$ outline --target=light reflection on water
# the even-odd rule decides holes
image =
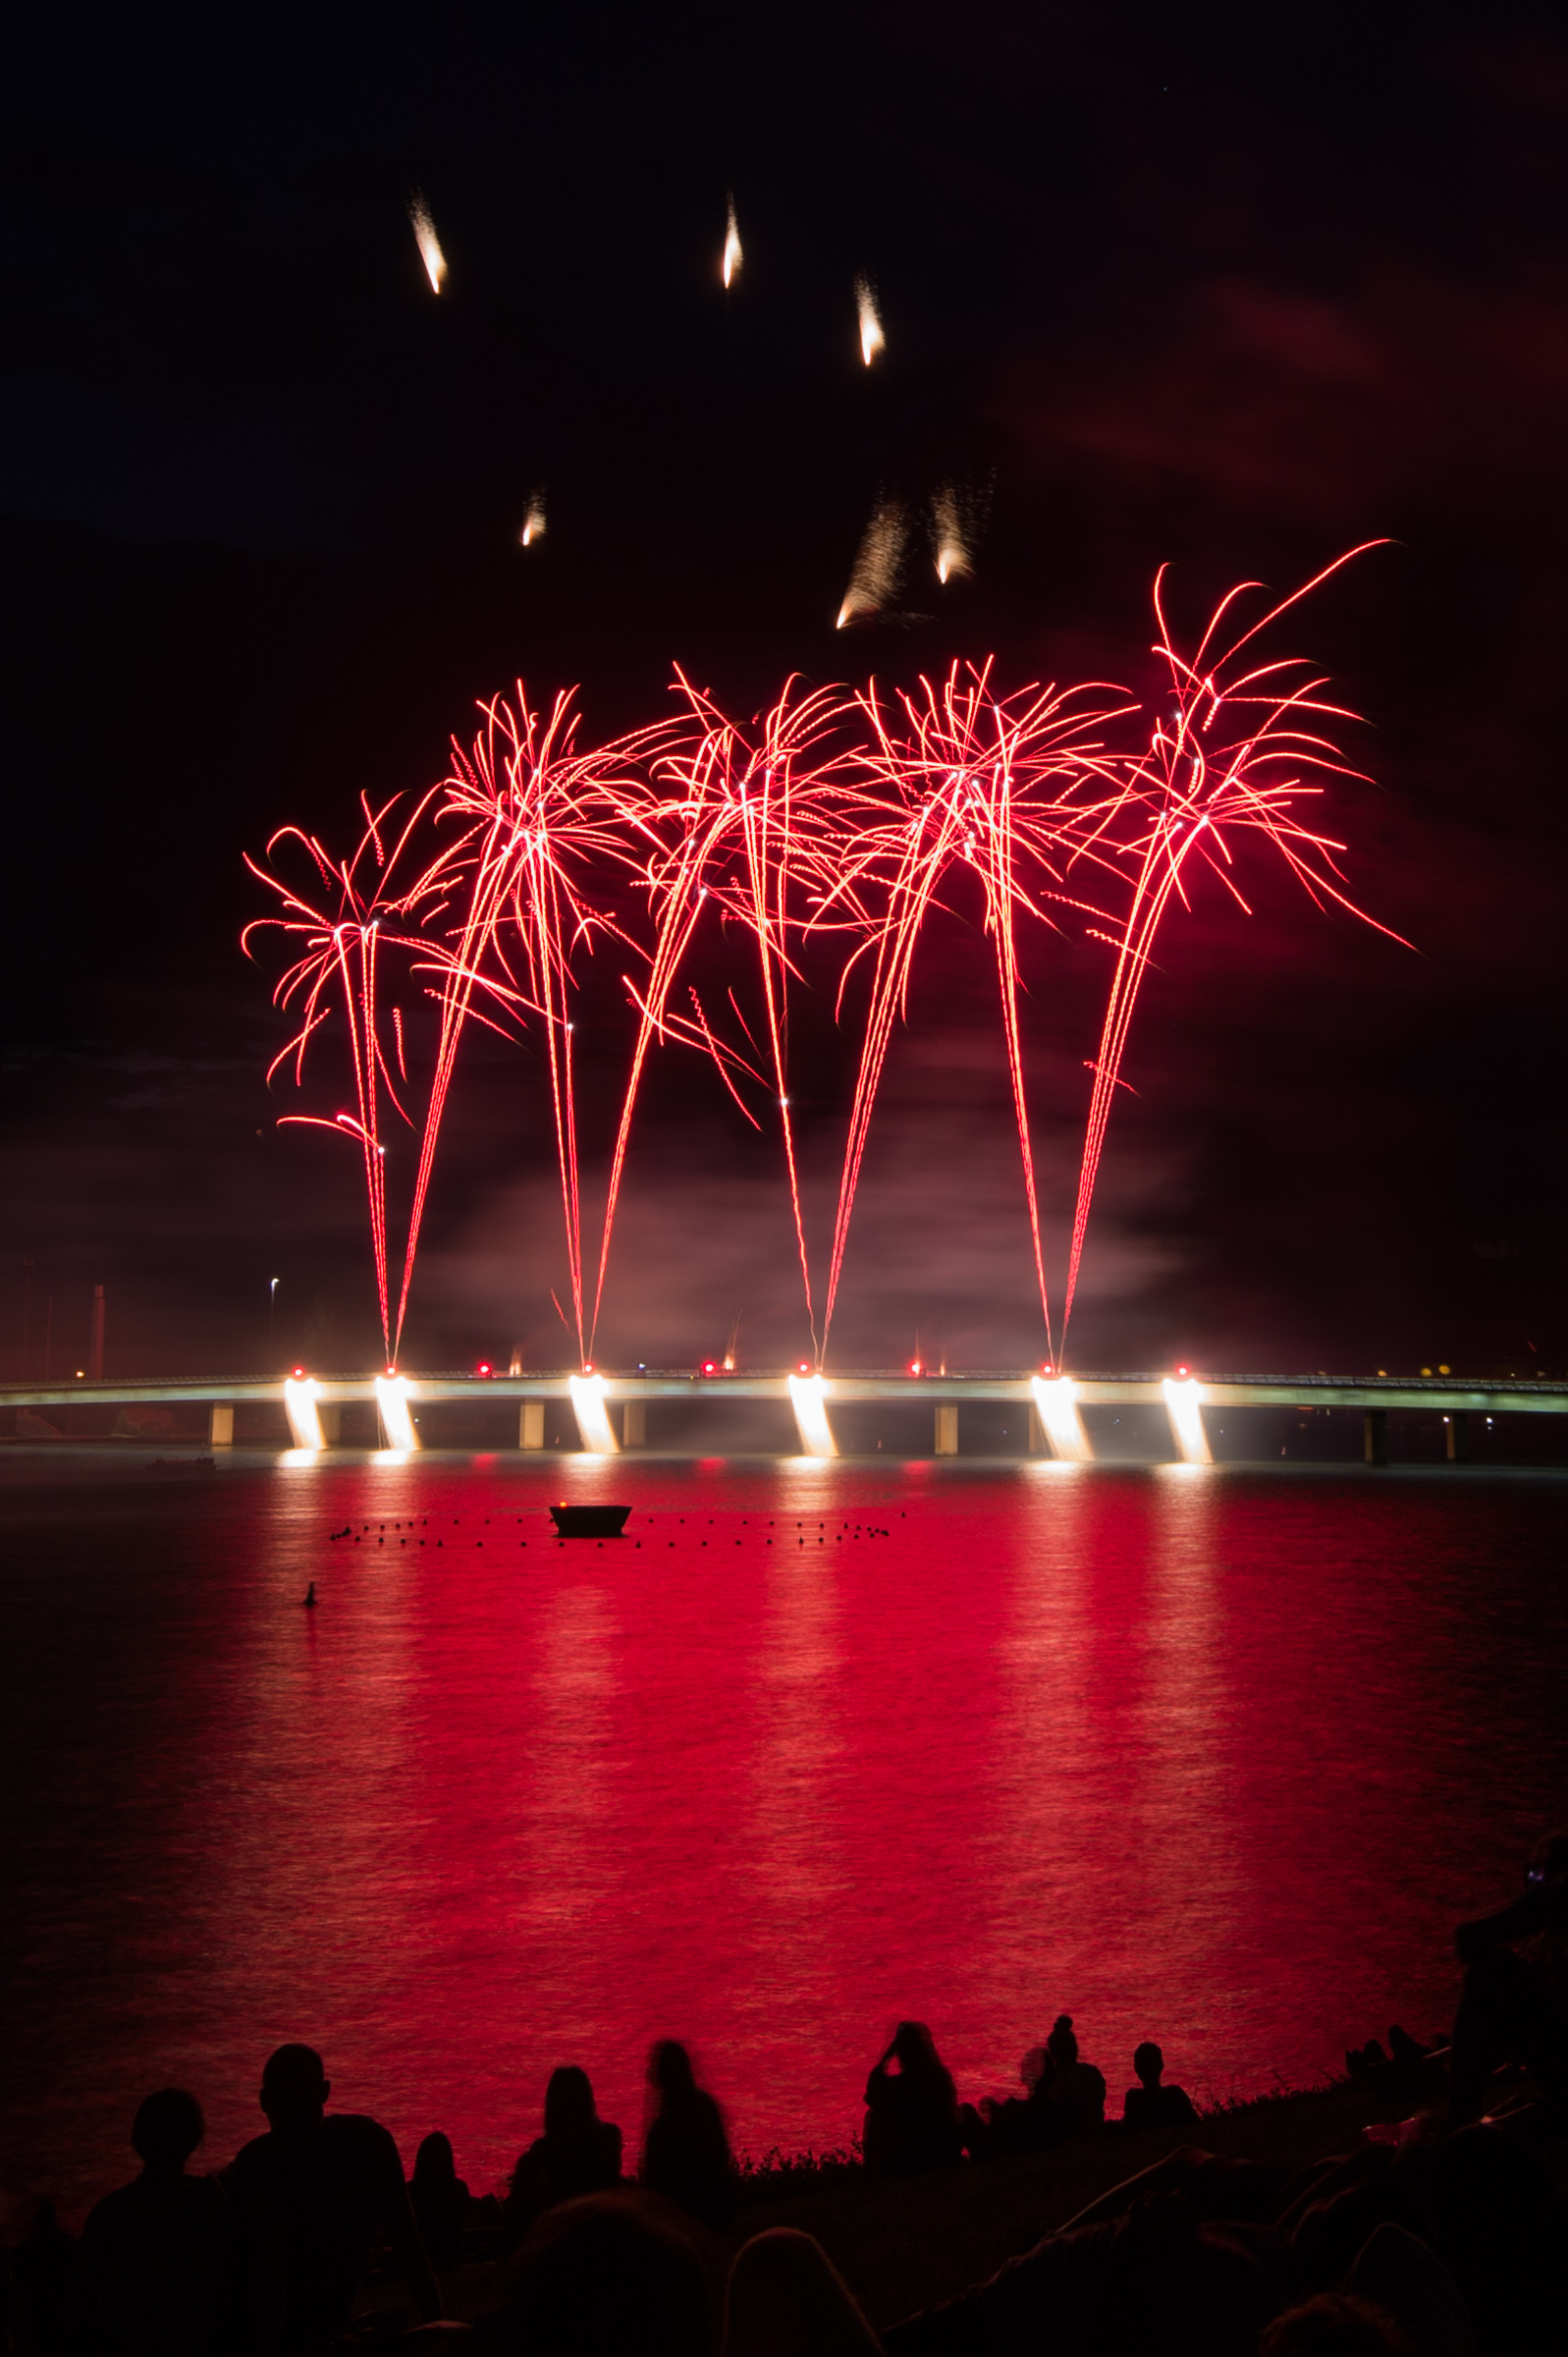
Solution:
[[[139,2094],[172,2078],[201,2095],[216,2164],[253,2130],[260,2060],[284,2037],[322,2047],[342,2104],[383,2115],[405,2146],[444,2125],[470,2179],[491,2183],[534,2132],[548,2069],[579,2060],[634,2143],[649,2040],[688,2037],[749,2148],[841,2141],[856,2129],[863,2074],[901,2013],[929,2018],[968,2096],[1015,2086],[1018,2058],[1064,2009],[1119,2096],[1137,2040],[1158,2036],[1182,2082],[1218,2095],[1321,2075],[1353,2037],[1440,2023],[1451,1998],[1450,1924],[1507,1891],[1521,1846],[1564,1806],[1562,1482],[1558,1477],[1084,1467],[409,1458],[388,1452],[227,1463],[215,1477],[166,1480],[74,1452],[71,1486],[20,1453],[1,1472],[11,1540],[0,1600],[0,1841],[6,1971],[22,2067],[0,2165],[8,2189],[61,2188],[75,2208],[125,2173],[124,2130]],[[560,1544],[544,1512],[561,1496],[632,1501],[625,1542]]]

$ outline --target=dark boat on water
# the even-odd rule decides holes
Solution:
[[[631,1510],[630,1506],[609,1505],[578,1505],[562,1504],[550,1507],[549,1510],[561,1538],[620,1538],[623,1533],[623,1527]]]

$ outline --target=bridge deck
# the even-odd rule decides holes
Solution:
[[[1487,1413],[1568,1413],[1568,1383],[1528,1380],[1462,1381],[1450,1378],[1246,1375],[1197,1376],[1199,1401],[1206,1407],[1333,1407]],[[285,1379],[222,1376],[0,1384],[0,1407],[285,1404]],[[911,1378],[903,1373],[860,1373],[825,1377],[824,1396],[830,1404],[998,1401],[1028,1408],[1033,1398],[1030,1376],[985,1373]],[[601,1376],[605,1400],[616,1403],[707,1398],[789,1403],[788,1376],[783,1374],[706,1376],[676,1371],[605,1373]],[[569,1374],[554,1372],[484,1378],[453,1372],[407,1376],[408,1397],[419,1402],[482,1399],[570,1401]],[[1149,1374],[1088,1374],[1072,1378],[1079,1406],[1165,1406],[1164,1378]],[[316,1398],[323,1405],[376,1401],[375,1377],[368,1375],[316,1376]]]

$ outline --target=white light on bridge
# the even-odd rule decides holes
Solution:
[[[608,1455],[619,1453],[619,1446],[605,1405],[605,1380],[598,1375],[568,1376],[568,1389],[584,1449],[591,1453]]]
[[[284,1384],[284,1401],[294,1447],[297,1451],[321,1452],[326,1445],[316,1404],[321,1389],[314,1379],[306,1376],[286,1378]]]
[[[419,1447],[409,1404],[413,1391],[407,1379],[401,1376],[386,1376],[375,1379],[375,1390],[383,1428],[390,1452],[411,1453]]]
[[[1037,1377],[1031,1378],[1031,1390],[1044,1433],[1055,1458],[1070,1462],[1092,1462],[1093,1451],[1077,1405],[1076,1385],[1065,1376],[1054,1378]]]
[[[792,1375],[788,1378],[788,1388],[804,1453],[813,1458],[830,1458],[838,1454],[826,1410],[827,1385],[820,1374],[806,1376]]]
[[[1201,1413],[1203,1391],[1195,1379],[1164,1378],[1162,1386],[1173,1438],[1182,1461],[1189,1464],[1208,1464],[1213,1460]]]

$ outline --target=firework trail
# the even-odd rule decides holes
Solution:
[[[763,995],[768,1058],[781,1124],[808,1318],[815,1340],[815,1322],[787,1077],[788,936],[806,922],[793,908],[804,879],[820,888],[840,834],[831,803],[833,763],[817,757],[842,708],[836,689],[795,698],[792,680],[748,738],[677,670],[676,685],[687,705],[688,722],[679,741],[661,751],[653,766],[661,796],[643,806],[638,823],[653,848],[641,873],[654,932],[648,978],[640,993],[626,983],[639,1014],[639,1026],[614,1149],[590,1342],[601,1302],[630,1125],[647,1055],[656,1037],[699,1037],[744,1113],[730,1070],[755,1072],[743,1057],[720,1045],[698,1007],[697,1027],[670,1015],[670,996],[707,903],[741,924],[754,941]]]
[[[981,882],[987,933],[993,938],[1042,1313],[1050,1343],[1051,1323],[1018,1020],[1018,979],[1014,920],[1018,908],[1049,923],[1045,903],[1089,908],[1063,889],[1067,869],[1080,859],[1107,859],[1102,841],[1127,796],[1099,732],[1127,704],[1117,691],[1098,685],[1066,690],[1031,688],[1004,700],[993,695],[990,664],[961,673],[956,664],[940,685],[923,679],[918,696],[900,692],[890,718],[872,686],[855,701],[869,738],[865,756],[871,804],[852,853],[845,848],[838,889],[880,908],[840,982],[840,1005],[852,965],[863,956],[871,961],[870,996],[842,1166],[823,1320],[823,1351],[837,1298],[858,1178],[894,1019],[906,1014],[910,976],[921,930],[950,873],[967,865]]]
[[[282,901],[283,914],[254,920],[241,935],[247,957],[253,934],[279,929],[300,953],[274,987],[274,1004],[297,1010],[300,1027],[268,1069],[267,1078],[292,1060],[297,1083],[302,1078],[305,1050],[338,1002],[347,1020],[356,1110],[326,1119],[287,1115],[286,1124],[315,1125],[357,1140],[361,1152],[384,1346],[389,1366],[397,1349],[389,1305],[386,1145],[379,1129],[383,1095],[408,1126],[414,1125],[398,1086],[407,1087],[402,1009],[391,1009],[392,1050],[390,1059],[380,1006],[382,964],[387,953],[398,954],[412,971],[443,965],[446,949],[429,929],[460,883],[461,839],[451,840],[420,867],[406,855],[439,791],[431,789],[399,819],[400,795],[374,813],[362,798],[365,828],[351,856],[335,863],[317,839],[293,826],[278,831],[266,847],[269,861],[281,846],[303,850],[311,866],[307,881],[297,885],[246,856],[245,864]]]
[[[948,483],[938,490],[932,499],[931,529],[936,570],[940,581],[945,585],[951,579],[971,576],[973,572],[972,530],[971,521],[955,488]]]
[[[654,730],[587,753],[574,750],[576,720],[569,693],[558,693],[547,721],[530,708],[520,681],[514,704],[500,698],[483,708],[485,723],[467,753],[454,741],[454,767],[444,786],[443,813],[466,829],[467,904],[450,953],[443,990],[437,1064],[424,1131],[399,1315],[406,1314],[418,1232],[459,1046],[477,991],[514,1020],[539,1019],[544,1028],[578,1355],[587,1361],[571,1007],[573,956],[601,937],[626,939],[611,913],[587,899],[584,879],[624,858],[622,773],[663,732]]]
[[[519,531],[519,544],[526,549],[545,536],[547,525],[546,512],[543,493],[535,491],[530,497],[522,525]]]
[[[904,552],[909,532],[909,520],[901,502],[879,498],[863,535],[836,626],[839,630],[852,623],[876,616],[887,608],[896,594],[902,574]]]
[[[422,262],[433,293],[440,296],[447,272],[447,265],[428,205],[422,193],[416,190],[409,198],[408,213]]]
[[[859,339],[863,363],[869,369],[887,346],[875,290],[869,279],[862,275],[856,279],[856,298]]]
[[[728,198],[727,232],[723,248],[721,268],[723,286],[730,289],[743,262],[743,253],[738,232],[734,202],[732,192]]]
[[[1347,897],[1335,859],[1344,845],[1310,829],[1296,813],[1300,800],[1322,795],[1325,775],[1359,777],[1319,724],[1356,719],[1342,707],[1319,699],[1324,679],[1307,677],[1303,659],[1274,660],[1245,671],[1235,668],[1244,650],[1274,621],[1356,556],[1379,542],[1349,550],[1235,637],[1223,637],[1237,600],[1259,584],[1240,584],[1220,602],[1191,659],[1175,647],[1163,608],[1163,567],[1156,582],[1157,652],[1170,674],[1171,709],[1155,720],[1148,750],[1129,762],[1127,812],[1135,823],[1118,849],[1133,867],[1130,906],[1112,941],[1116,955],[1094,1075],[1075,1211],[1063,1308],[1063,1342],[1077,1285],[1093,1193],[1131,1024],[1161,924],[1173,895],[1189,908],[1185,869],[1194,858],[1217,876],[1245,913],[1252,913],[1233,878],[1231,837],[1245,831],[1263,835],[1319,906],[1330,902],[1399,941]]]

